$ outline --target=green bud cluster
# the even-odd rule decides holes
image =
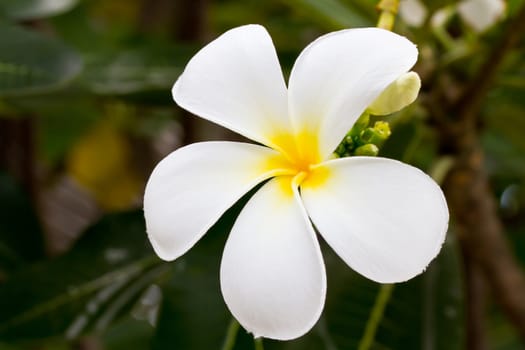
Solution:
[[[338,146],[334,154],[338,157],[359,156],[377,156],[379,152],[379,149],[391,134],[391,131],[388,122],[380,121],[375,122],[373,126],[370,126],[370,113],[364,112],[356,122],[350,131],[345,136],[342,141]]]

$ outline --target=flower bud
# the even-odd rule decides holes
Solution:
[[[398,111],[412,103],[417,98],[421,85],[421,81],[417,73],[413,72],[408,72],[400,77],[386,88],[374,102],[369,106],[367,110],[370,114],[377,115],[387,115]]]
[[[377,156],[379,152],[379,148],[376,145],[372,144],[366,144],[364,145],[359,147],[355,149],[354,154],[356,156]]]
[[[361,141],[365,144],[370,143],[379,146],[383,144],[388,138],[392,134],[388,123],[383,121],[377,121],[373,128],[369,127],[364,130],[361,136]]]

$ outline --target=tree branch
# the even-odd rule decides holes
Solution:
[[[483,166],[484,154],[479,139],[480,110],[506,55],[516,44],[525,30],[525,6],[523,6],[508,25],[500,40],[480,67],[477,75],[466,87],[463,93],[457,101],[451,101],[443,107],[442,103],[446,94],[443,90],[437,91],[427,100],[440,134],[442,152],[453,155],[456,160],[455,166],[451,169],[444,184],[444,188],[451,211],[456,221],[459,238],[462,243],[466,265],[475,268],[477,264],[482,271],[498,302],[518,331],[521,337],[525,342],[525,277],[505,238],[503,226],[498,216],[496,202],[490,189],[488,176]],[[476,285],[470,284],[470,294]],[[455,118],[443,118],[444,114]],[[473,310],[468,313],[479,315]]]
[[[30,116],[20,119],[0,118],[0,170],[6,171],[21,184],[33,200],[36,198],[35,169],[34,168],[34,126]]]

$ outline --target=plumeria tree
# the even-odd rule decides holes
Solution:
[[[515,349],[525,343],[525,234],[524,145],[519,126],[523,124],[525,3],[521,0],[393,0],[195,1],[143,0],[87,1],[65,0],[0,1],[0,206],[0,349],[331,349]]]

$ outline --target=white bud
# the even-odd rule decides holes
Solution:
[[[374,115],[386,115],[391,114],[400,110],[414,102],[418,95],[421,85],[421,81],[417,73],[413,72],[409,72],[404,74],[386,88],[381,94],[368,108],[368,112]]]

